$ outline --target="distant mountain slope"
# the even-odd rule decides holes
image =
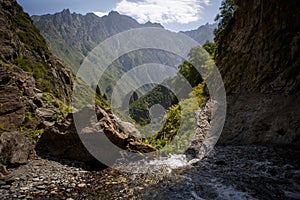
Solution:
[[[90,51],[108,37],[124,31],[136,28],[149,27],[159,27],[164,28],[159,24],[149,23],[143,24],[139,24],[137,21],[130,17],[122,15],[114,11],[110,12],[109,15],[101,18],[92,13],[88,13],[87,15],[72,13],[68,9],[54,15],[32,16],[32,18],[36,26],[40,29],[42,33],[48,42],[53,53],[60,58],[75,72],[76,72],[84,57],[87,56]]]
[[[128,16],[122,15],[112,10],[107,16],[99,17],[92,13],[84,15],[72,13],[67,9],[61,12],[51,15],[50,14],[41,16],[32,16],[34,23],[46,39],[52,52],[58,57],[62,59],[74,72],[76,72],[84,57],[95,47],[102,41],[111,36],[124,31],[136,28],[151,27],[164,28],[161,24],[148,22],[144,24],[140,24],[134,19]],[[207,40],[212,41],[214,36],[213,31],[217,25],[214,25],[207,24],[200,27],[196,30],[188,31],[183,33],[193,38],[201,44],[204,44]],[[129,63],[131,66],[133,63]],[[128,66],[124,67],[128,69]]]
[[[82,62],[89,52],[107,38],[121,32],[128,30],[137,28],[150,27],[164,28],[163,26],[157,23],[148,22],[144,24],[140,24],[134,19],[128,16],[122,15],[114,11],[110,12],[107,16],[99,17],[92,13],[84,15],[72,13],[68,9],[52,15],[32,16],[32,18],[36,26],[39,28],[49,44],[52,52],[61,59],[76,73]],[[141,51],[133,52],[123,56],[111,66],[99,85],[101,85],[101,93],[105,93],[108,98],[110,98],[112,89],[121,76],[129,70],[136,66],[147,63],[160,63],[177,68],[183,61],[175,55],[171,55],[163,51],[151,50],[143,50]],[[186,34],[203,43],[207,40],[212,40],[213,36],[213,29],[214,25],[208,25],[208,24],[194,31],[186,32]],[[149,87],[144,88],[145,92],[152,88],[150,85]]]
[[[207,41],[213,42],[214,38],[214,30],[217,26],[217,24],[208,24],[208,23],[205,25],[203,25],[198,28],[199,29],[189,31],[181,32],[189,36],[198,42],[202,45]]]

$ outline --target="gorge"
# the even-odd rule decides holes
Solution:
[[[138,199],[300,199],[300,91],[300,8],[297,0],[261,0],[250,2],[235,0],[236,10],[217,46],[215,57],[216,64],[223,78],[227,94],[227,114],[224,128],[217,145],[203,160],[197,160],[199,146],[197,142],[202,141],[206,130],[212,120],[212,101],[205,101],[198,111],[198,134],[186,155],[168,155],[159,159],[139,159],[129,163],[121,159],[114,168],[108,168],[95,160],[80,141],[74,124],[74,116],[94,112],[96,119],[84,118],[90,126],[81,126],[80,134],[87,135],[100,132],[102,138],[107,137],[116,145],[125,150],[141,154],[158,150],[134,135],[138,132],[132,124],[121,120],[113,114],[109,103],[100,90],[96,96],[96,107],[84,106],[82,110],[74,111],[70,105],[73,85],[78,80],[74,75],[87,53],[106,38],[125,30],[147,26],[163,28],[161,25],[152,23],[140,24],[131,18],[112,11],[107,17],[100,18],[93,14],[83,15],[72,13],[68,10],[52,15],[29,17],[18,4],[16,0],[0,0],[0,168],[0,199],[7,199]],[[185,32],[202,44],[207,40],[211,40],[212,25],[206,25],[196,31]],[[84,83],[80,83],[82,96],[93,94],[92,89]],[[137,54],[142,57],[160,60],[160,56],[149,52]],[[141,63],[129,55],[124,59],[129,66]],[[108,157],[114,154],[104,147],[100,153]],[[145,170],[149,169],[153,170],[146,173],[133,173],[137,170]],[[84,98],[79,98],[77,103],[85,106]],[[201,95],[205,93],[205,86],[201,84],[201,91]],[[125,165],[131,172],[124,172]]]

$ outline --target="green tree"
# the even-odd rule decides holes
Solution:
[[[216,43],[208,41],[206,41],[206,42],[203,46],[203,47],[209,54],[213,59],[215,56],[216,47],[217,47]]]
[[[196,86],[203,81],[203,77],[200,75],[206,72],[206,66],[207,62],[210,58],[208,54],[205,49],[200,46],[195,46],[197,47],[192,48],[189,54],[188,53],[189,59],[189,61],[185,61],[184,63],[179,66],[179,73],[185,77],[187,81],[191,84],[192,88]]]
[[[237,7],[235,3],[235,0],[223,0],[221,4],[220,11],[220,13],[216,16],[215,20],[218,24],[217,30],[216,28],[214,32],[215,36],[215,39],[214,39],[217,46],[218,46],[220,42],[221,42],[229,27],[232,22],[234,14],[237,9]]]

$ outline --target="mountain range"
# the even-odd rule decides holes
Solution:
[[[55,55],[63,60],[74,72],[79,67],[84,57],[95,47],[105,39],[118,33],[128,30],[136,28],[151,27],[164,28],[161,24],[148,22],[144,24],[140,24],[134,19],[126,15],[122,15],[115,11],[111,11],[107,16],[99,17],[93,13],[89,13],[85,15],[71,13],[69,9],[66,9],[61,12],[52,15],[50,14],[39,16],[32,16],[35,25],[41,32],[49,44],[51,50]],[[196,30],[182,32],[191,37],[201,44],[204,44],[207,40],[212,41],[214,36],[213,31],[215,29],[216,25],[207,24],[200,27]]]
[[[128,16],[122,15],[115,11],[111,11],[107,16],[99,17],[93,13],[89,13],[85,15],[71,13],[69,9],[66,9],[61,12],[54,14],[49,14],[41,16],[32,16],[35,25],[40,31],[47,41],[52,52],[59,58],[75,73],[76,73],[81,64],[90,51],[92,50],[104,40],[118,33],[137,28],[151,27],[164,28],[161,24],[148,22],[144,24],[140,24],[134,19]],[[176,58],[176,56],[169,53],[155,50],[143,50],[130,53],[119,58],[108,71],[100,84],[101,86],[101,92],[110,97],[113,86],[121,77],[124,73],[136,66],[147,63],[159,63],[171,66],[177,69],[178,65],[182,63],[182,59]],[[207,24],[194,31],[182,32],[202,44],[207,40],[212,41],[213,37],[213,32],[215,25]],[[153,87],[144,88],[145,92]]]

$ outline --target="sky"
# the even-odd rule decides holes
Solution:
[[[197,29],[198,27],[207,23],[214,23],[214,17],[218,14],[221,0],[108,0],[110,1],[104,0],[18,0],[19,4],[23,7],[25,11],[31,15],[41,15],[50,13],[51,14],[61,11],[68,8],[72,12],[84,14],[92,12],[100,16],[106,15],[112,10],[116,11],[122,14],[130,16],[137,20],[140,23],[145,23],[148,21],[160,23],[167,29],[175,31],[181,31]]]

